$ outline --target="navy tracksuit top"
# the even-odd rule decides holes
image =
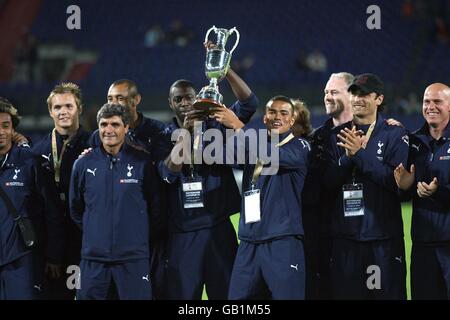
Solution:
[[[425,124],[422,128],[410,135],[410,158],[408,167],[408,171],[411,163],[415,164],[416,171],[415,178],[415,182],[411,188],[411,194],[413,197],[412,232],[412,238],[414,242],[434,243],[435,242],[450,242],[450,129],[448,124],[443,136],[437,141],[430,136],[428,124]],[[435,176],[439,185],[437,191],[429,198],[420,198],[417,194],[417,182],[423,182],[430,183]]]
[[[182,187],[182,178],[190,177],[190,165],[184,164],[181,172],[171,172],[162,160],[158,165],[158,170],[161,178],[167,182],[168,205],[169,221],[169,230],[172,232],[189,232],[212,227],[226,220],[231,215],[240,211],[241,196],[233,174],[232,168],[222,164],[203,164],[195,165],[195,172],[197,177],[201,177],[203,185],[204,207],[184,209],[183,206],[181,189]],[[247,123],[255,112],[258,105],[258,98],[252,93],[246,101],[236,101],[231,108],[243,123]],[[165,133],[166,138],[165,155],[169,154],[174,144],[171,140],[171,136],[173,131],[179,128],[175,119],[173,122],[167,125]],[[209,120],[204,123],[204,129],[215,128],[223,132],[226,128],[214,120]],[[207,142],[204,141],[203,150],[207,146]]]
[[[149,231],[153,218],[161,214],[157,175],[149,155],[125,144],[116,156],[108,155],[102,146],[96,148],[90,153],[76,161],[72,173],[70,191],[70,207],[72,219],[83,229],[81,259],[93,260],[101,262],[120,262],[150,257],[149,239]]]
[[[69,198],[70,177],[71,175],[73,164],[85,149],[90,148],[88,143],[91,133],[84,130],[80,127],[75,135],[71,139],[69,143],[67,143],[62,159],[60,171],[60,181],[58,191],[65,194],[65,199]],[[33,146],[32,149],[33,153],[37,156],[41,158],[41,161],[48,162],[51,173],[54,177],[54,161],[52,153],[52,133],[50,133]],[[61,135],[56,132],[56,139],[58,154],[59,158],[63,145],[63,139]],[[69,209],[67,201],[65,208],[68,215],[69,213]]]
[[[245,207],[243,198],[238,234],[240,240],[251,242],[262,242],[287,236],[298,236],[302,237],[304,233],[302,221],[302,201],[301,196],[305,178],[307,173],[307,169],[308,155],[310,151],[309,143],[305,140],[300,138],[294,138],[287,143],[279,147],[279,168],[276,174],[272,175],[260,175],[257,181],[255,188],[260,190],[260,199],[261,221],[253,223],[245,224]],[[250,190],[255,165],[247,164],[244,167],[242,192]],[[280,135],[279,140],[281,141],[291,133],[289,130],[287,133]],[[268,142],[268,149],[267,154],[270,155],[270,142]],[[247,126],[243,128],[244,131],[249,128]]]
[[[331,214],[331,231],[333,237],[362,241],[381,240],[396,238],[403,238],[403,227],[400,202],[394,177],[393,170],[401,163],[407,163],[408,155],[408,136],[405,128],[397,126],[389,126],[378,112],[375,127],[365,150],[361,148],[353,157],[346,157],[345,149],[337,145],[338,140],[337,135],[344,127],[352,128],[352,121],[334,129],[330,139],[329,147],[331,158],[324,162],[326,164],[323,173],[328,181],[327,187],[332,192],[339,192]],[[363,184],[364,204],[364,216],[344,217],[342,185],[354,182]],[[368,130],[363,126],[357,126],[357,129]]]
[[[20,215],[31,219],[38,238],[38,246],[45,251],[47,261],[54,263],[61,263],[64,247],[64,231],[63,216],[57,199],[58,195],[55,188],[50,182],[50,176],[47,168],[42,165],[38,158],[34,156],[29,147],[21,147],[13,145],[3,162],[0,169],[0,184],[3,189]],[[30,252],[24,245],[18,226],[7,209],[4,200],[0,197],[0,267],[10,263]]]

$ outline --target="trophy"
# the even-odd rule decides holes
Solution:
[[[229,30],[213,26],[213,27],[208,30],[205,37],[205,43],[208,42],[208,37],[213,30],[217,36],[217,42],[214,48],[208,48],[207,50],[205,66],[205,73],[210,82],[208,86],[203,87],[197,96],[195,101],[193,104],[193,108],[197,110],[203,110],[208,114],[210,108],[218,106],[223,106],[222,102],[223,98],[218,89],[218,84],[226,75],[229,68],[231,57],[233,52],[237,46],[239,41],[240,35],[238,31],[235,27]],[[224,49],[228,38],[232,33],[236,33],[237,39],[232,49],[228,52]]]

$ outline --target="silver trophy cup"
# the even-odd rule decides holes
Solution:
[[[205,37],[205,43],[209,41],[208,37],[213,30],[217,37],[217,42],[213,48],[207,49],[205,65],[205,73],[210,82],[208,86],[203,87],[197,96],[193,106],[194,109],[199,110],[203,110],[208,113],[210,108],[218,106],[223,106],[223,98],[218,89],[218,84],[226,75],[228,71],[232,54],[239,42],[240,36],[239,32],[235,27],[229,30],[213,26],[213,27],[208,30]],[[232,33],[236,33],[237,38],[235,44],[229,52],[226,51],[225,46],[229,37]]]

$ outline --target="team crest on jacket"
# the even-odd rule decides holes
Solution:
[[[21,170],[19,169],[14,169],[15,173],[13,177],[13,180],[17,180],[18,176],[18,174],[19,174]]]
[[[132,177],[132,171],[134,167],[135,166],[131,166],[129,163],[127,166],[128,173],[127,171],[127,177]]]
[[[378,143],[378,147],[377,154],[380,155],[381,155],[383,151],[382,150],[381,148],[384,146],[384,142],[383,144],[380,140]]]
[[[5,185],[9,187],[23,187],[24,185],[24,183],[19,181],[15,181],[19,178],[19,173],[22,171],[18,168],[17,168],[15,169],[14,170],[14,174],[12,178],[14,181],[6,182]]]

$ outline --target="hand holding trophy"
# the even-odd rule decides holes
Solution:
[[[223,98],[218,89],[218,84],[226,75],[228,71],[232,54],[239,42],[240,35],[235,27],[229,30],[212,26],[207,32],[205,38],[205,43],[210,42],[208,38],[211,32],[214,31],[217,37],[217,43],[214,45],[208,45],[205,64],[205,73],[210,82],[208,86],[203,87],[197,96],[193,106],[194,109],[204,111],[209,114],[210,113],[209,109],[213,107],[223,106]],[[225,48],[228,38],[232,33],[236,33],[237,38],[235,43],[230,52],[227,52]]]

